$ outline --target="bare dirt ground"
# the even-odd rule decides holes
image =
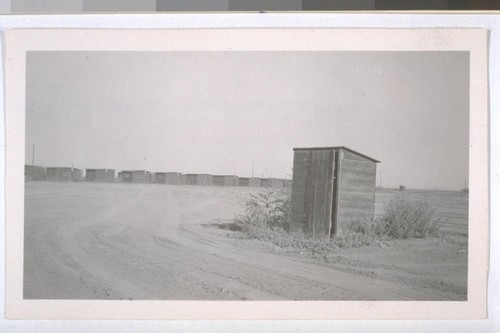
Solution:
[[[445,237],[438,239],[393,241],[382,244],[347,250],[320,256],[308,255],[289,249],[282,249],[268,243],[237,237],[238,232],[219,228],[218,225],[230,222],[236,214],[241,212],[246,198],[257,190],[250,188],[120,184],[60,183],[34,182],[26,184],[25,215],[24,297],[28,299],[155,299],[178,300],[465,300],[467,288],[467,197],[459,194],[419,193],[414,195],[430,195],[434,205],[441,209],[437,213],[449,218]],[[377,194],[377,210],[394,193],[387,191]]]

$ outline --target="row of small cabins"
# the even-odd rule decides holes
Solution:
[[[79,181],[111,183],[115,182],[132,183],[149,183],[179,185],[226,186],[268,187],[284,187],[288,185],[290,181],[285,179],[269,178],[248,178],[229,175],[189,174],[185,174],[174,172],[160,172],[152,173],[148,171],[142,170],[122,171],[118,172],[118,178],[115,177],[116,172],[112,169],[85,169],[85,177],[81,169],[66,167],[49,167],[45,168],[39,166],[25,165],[25,181]]]

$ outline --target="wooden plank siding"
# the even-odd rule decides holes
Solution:
[[[309,236],[316,238],[330,238],[333,196],[334,166],[334,157],[335,151],[325,151],[297,152],[294,155],[294,177],[292,193],[292,219],[290,229],[291,232],[302,232]]]
[[[360,160],[346,159],[346,155],[344,151],[344,159],[340,160],[341,168],[341,174],[339,178],[339,196],[336,221],[337,228],[339,228],[355,219],[369,219],[373,217],[374,209],[374,200],[376,180],[376,163],[365,160]]]
[[[310,164],[306,188],[306,199],[307,225],[308,235],[314,238],[330,238],[333,195],[334,157],[334,151],[312,151],[310,157]]]
[[[293,168],[293,180],[292,187],[291,210],[291,221],[289,231],[292,233],[306,233],[307,229],[305,221],[306,217],[304,207],[305,209],[306,179],[310,152],[306,151],[297,151],[294,153]]]

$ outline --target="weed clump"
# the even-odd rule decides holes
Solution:
[[[332,241],[337,245],[337,247],[345,249],[355,247],[359,247],[372,244],[378,241],[386,240],[386,237],[381,237],[381,235],[377,234],[376,230],[377,220],[355,219],[341,228],[336,235],[332,237]]]
[[[239,223],[242,229],[249,231],[262,230],[266,230],[278,232],[283,231],[288,231],[289,227],[290,213],[290,199],[286,192],[270,188],[257,194],[252,194],[246,203],[245,208],[245,215],[239,219]]]
[[[426,202],[412,199],[403,195],[396,195],[386,206],[382,215],[376,220],[375,231],[377,235],[398,239],[435,237],[439,235],[439,231],[443,221],[434,218],[434,213]]]

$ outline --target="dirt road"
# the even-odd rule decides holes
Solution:
[[[447,289],[401,283],[397,279],[377,278],[346,268],[345,262],[326,261],[321,263],[314,259],[297,256],[286,256],[256,241],[250,241],[228,236],[232,231],[216,228],[217,224],[228,222],[242,210],[245,197],[257,190],[249,188],[119,184],[61,183],[26,183],[25,218],[24,297],[30,299],[156,299],[189,300],[426,300],[459,299],[463,296]]]

